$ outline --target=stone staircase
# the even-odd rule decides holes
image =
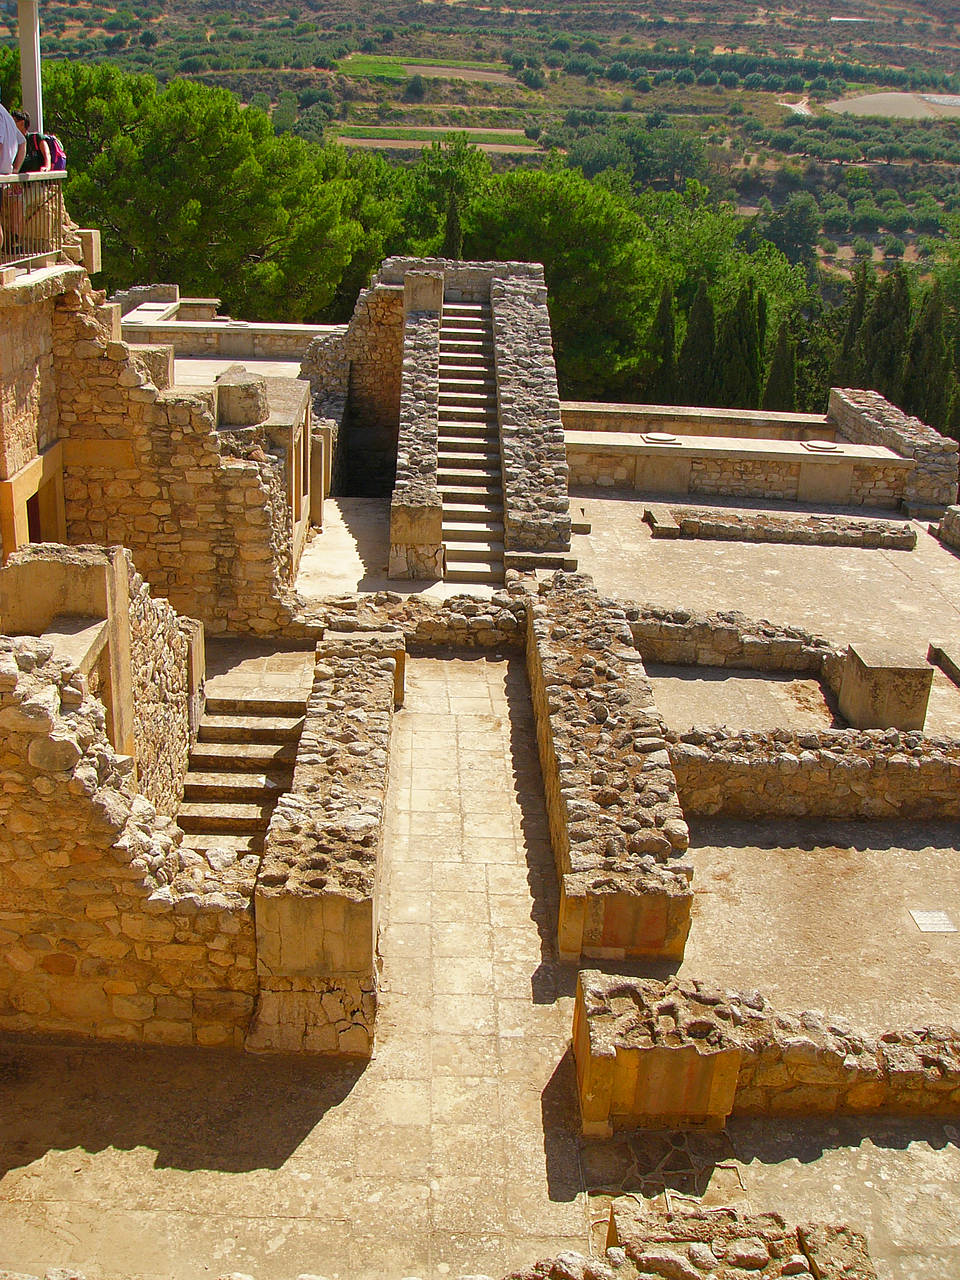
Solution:
[[[226,848],[241,853],[262,851],[264,835],[280,795],[290,789],[306,703],[303,697],[208,697],[196,742],[191,751],[182,804],[176,821],[184,832],[184,846],[196,849]]]
[[[494,583],[503,582],[503,503],[491,310],[489,302],[444,300],[440,336],[438,456],[438,485],[442,501],[442,531],[446,563],[445,580],[464,583]]]

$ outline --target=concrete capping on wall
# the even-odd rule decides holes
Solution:
[[[668,431],[680,435],[800,440],[805,439],[834,439],[837,431],[825,415],[734,409],[575,401],[563,401],[560,406],[564,430],[622,432]]]
[[[314,687],[308,703],[291,790],[281,797],[268,828],[256,886],[255,903],[259,992],[256,1012],[246,1048],[256,1051],[303,1051],[367,1057],[372,1053],[377,999],[376,952],[384,811],[389,769],[389,745],[402,636],[337,633],[318,643]]]
[[[960,744],[955,740],[925,737],[917,731],[840,729],[805,733],[782,728],[771,732],[736,732],[723,728],[666,734],[670,759],[684,812],[690,815],[723,815],[750,818],[785,817],[825,817],[855,819],[921,818],[928,820],[953,820],[960,817]]]
[[[6,777],[20,776],[20,786],[0,792],[0,1030],[85,1035],[108,1040],[242,1047],[256,986],[251,898],[256,859],[242,858],[231,864],[179,848],[180,830],[133,787],[131,757],[118,754],[107,736],[105,708],[75,664],[55,656],[53,643],[42,638],[0,636],[0,721]]]
[[[504,547],[509,551],[567,551],[570,547],[570,523],[567,466],[545,285],[541,277],[494,279],[490,292],[493,327],[504,507]]]
[[[819,515],[787,515],[771,512],[748,512],[684,506],[663,507],[654,505],[644,511],[644,518],[651,526],[654,538],[669,537],[746,542],[830,546],[850,546],[872,549],[912,550],[916,546],[917,530],[911,522],[847,516]]]
[[[940,519],[936,532],[941,542],[946,546],[956,550],[960,550],[960,505],[951,505],[944,512]]]
[[[936,518],[944,509],[957,501],[958,471],[958,442],[941,435],[917,418],[909,416],[875,391],[847,388],[831,388],[827,418],[836,423],[842,437],[853,442],[883,445],[903,457],[912,458],[917,465],[907,479],[904,501],[914,515]]]
[[[439,310],[408,310],[404,317],[403,356],[396,476],[390,508],[389,577],[405,579],[441,579],[444,568],[441,497],[437,486],[440,316]],[[442,306],[442,276],[411,271],[406,280],[427,275],[428,281],[439,282],[439,301]]]
[[[748,618],[737,610],[707,613],[644,604],[624,606],[634,643],[644,660],[679,665],[714,666],[812,674],[823,680],[833,692],[839,693],[846,650],[801,629]]]
[[[574,1050],[584,1132],[601,1135],[625,1128],[722,1127],[728,1115],[831,1114],[960,1115],[960,1032],[949,1028],[893,1029],[874,1035],[853,1029],[847,1021],[814,1011],[794,1015],[777,1011],[760,993],[722,992],[705,982],[686,979],[656,980],[617,976],[586,969],[579,974],[574,1017]]]
[[[145,285],[136,285],[123,290],[118,290],[109,295],[108,302],[119,304],[122,316],[146,302],[170,304],[180,302],[180,293],[179,286],[175,284],[154,283]]]
[[[689,927],[692,869],[679,860],[689,842],[654,700],[621,607],[598,596],[590,578],[557,573],[542,596],[529,604],[526,653],[553,851],[560,884],[558,950],[563,958],[641,956],[681,958]]]

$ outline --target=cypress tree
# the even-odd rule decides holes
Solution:
[[[794,412],[796,408],[796,354],[795,345],[789,334],[787,325],[784,321],[779,329],[774,350],[760,407],[765,409],[788,412]]]
[[[849,309],[846,323],[833,374],[834,381],[840,385],[855,385],[859,379],[859,372],[856,366],[856,355],[859,335],[866,309],[870,283],[872,278],[871,270],[866,262],[860,262],[855,269],[849,302]]]
[[[455,188],[451,187],[449,192],[446,211],[444,235],[441,253],[442,258],[461,261],[463,254],[463,232],[459,212],[459,202]]]
[[[904,359],[902,377],[902,408],[907,412],[918,416],[937,430],[942,430],[946,424],[949,404],[950,361],[944,326],[944,309],[940,281],[935,281],[925,294],[912,330]]]
[[[652,333],[652,353],[654,361],[654,368],[647,386],[647,393],[650,403],[670,405],[676,403],[678,388],[678,369],[675,348],[675,327],[672,289],[670,285],[664,285]]]
[[[689,312],[686,332],[680,348],[678,363],[678,384],[685,403],[703,406],[710,406],[716,404],[717,384],[716,355],[716,330],[714,309],[705,280],[701,280]]]
[[[754,286],[752,280],[742,287],[736,302],[724,316],[719,327],[717,350],[720,382],[719,389],[719,402],[723,407],[738,408],[756,408],[759,400],[761,375],[758,324],[758,308]]]
[[[906,272],[899,266],[882,280],[867,308],[858,337],[855,356],[857,368],[861,376],[857,381],[862,385],[879,392],[894,403],[899,403],[902,389],[903,354],[907,346],[910,327],[911,305]]]

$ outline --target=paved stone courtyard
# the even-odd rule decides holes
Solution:
[[[798,678],[777,673],[744,671],[725,668],[679,666],[647,662],[644,666],[653,687],[658,708],[669,730],[685,731],[697,727],[724,725],[732,728],[759,731],[786,727],[813,730],[828,729],[835,722],[820,682],[812,678]]]

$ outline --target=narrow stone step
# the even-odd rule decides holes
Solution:
[[[469,449],[445,451],[438,451],[438,471],[440,472],[453,468],[479,469],[492,473],[499,470],[500,457],[498,452],[482,449],[475,446]]]
[[[441,434],[438,439],[438,455],[442,458],[444,454],[467,454],[488,455],[499,459],[498,441],[492,433],[479,433],[462,437]]]
[[[483,362],[485,366],[492,366],[493,360],[493,345],[480,340],[460,339],[452,339],[448,336],[440,341],[439,353],[441,360],[452,357],[463,358],[475,357]]]
[[[297,744],[293,742],[268,743],[220,742],[213,741],[196,743],[190,754],[190,767],[202,771],[214,771],[221,770],[233,772],[249,770],[254,771],[287,766],[291,771],[296,759]]]
[[[445,543],[449,545],[453,542],[458,543],[496,541],[502,542],[504,528],[502,520],[494,519],[479,520],[466,518],[459,521],[450,513],[444,513],[442,525],[442,535]]]
[[[499,491],[501,487],[501,478],[499,468],[469,468],[465,467],[452,470],[438,470],[437,481],[439,487],[452,486],[458,489],[470,487],[486,486]]]
[[[306,697],[260,696],[246,696],[226,697],[208,696],[205,701],[205,711],[209,714],[243,716],[294,717],[303,715],[306,705]]]
[[[248,834],[234,834],[227,832],[208,834],[192,832],[185,834],[182,847],[200,851],[219,849],[240,855],[263,852],[263,834],[259,832]]]
[[[442,504],[445,512],[449,508],[464,509],[475,511],[485,511],[494,510],[502,514],[502,492],[499,482],[494,488],[487,492],[478,486],[469,487],[451,484],[441,486]]]
[[[458,387],[447,391],[441,386],[439,392],[439,405],[442,409],[456,406],[481,407],[487,408],[496,406],[496,395],[492,390],[474,391]]]
[[[292,743],[297,741],[303,725],[303,717],[270,716],[239,716],[208,714],[201,719],[198,734],[199,742],[244,743]]]
[[[452,313],[491,315],[491,307],[489,302],[477,300],[460,300],[444,299],[443,315]]]
[[[475,424],[480,423],[490,427],[495,427],[498,421],[496,409],[475,408],[467,406],[448,407],[440,405],[438,413],[438,422],[441,426],[463,423]]]
[[[229,803],[193,801],[181,805],[177,818],[178,825],[186,832],[209,834],[221,832],[241,834],[266,830],[274,806],[254,803]]]
[[[480,561],[493,563],[498,558],[502,560],[504,546],[502,542],[492,541],[449,541],[445,539],[445,545],[448,565],[451,560],[455,563]]]
[[[476,442],[488,440],[494,442],[499,442],[499,433],[496,423],[472,422],[460,423],[443,422],[438,425],[438,444],[442,446],[462,441]]]
[[[206,772],[191,768],[186,775],[184,786],[184,800],[189,802],[196,801],[224,801],[228,803],[248,801],[265,804],[290,788],[292,777],[292,769],[284,773],[251,773]]]
[[[444,577],[445,581],[465,583],[501,583],[504,579],[504,572],[502,560],[484,563],[465,561],[451,561],[447,559]]]
[[[495,388],[495,379],[492,373],[488,371],[486,359],[481,356],[475,363],[471,363],[468,356],[450,356],[445,359],[441,359],[439,366],[439,373],[441,388],[446,380],[475,382],[486,387]]]

